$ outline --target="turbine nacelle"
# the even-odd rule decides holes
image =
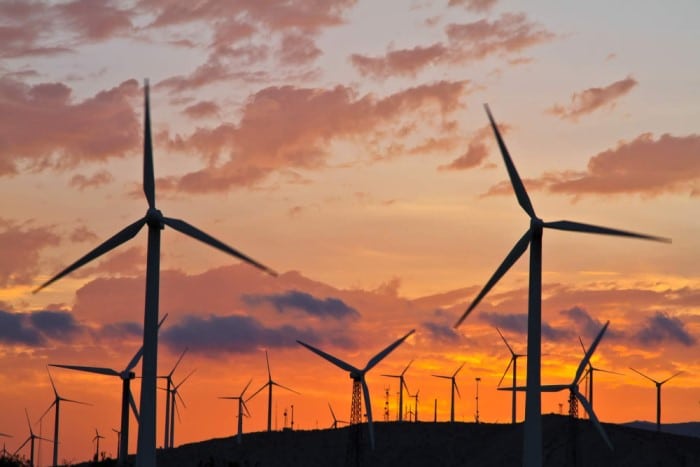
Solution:
[[[162,230],[164,229],[165,224],[163,220],[163,216],[161,211],[152,207],[149,207],[144,218],[145,222],[150,226],[148,227],[153,227],[158,228]]]

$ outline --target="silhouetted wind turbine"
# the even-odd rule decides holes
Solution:
[[[329,409],[331,413],[333,420],[333,422],[330,427],[332,429],[336,429],[338,428],[338,424],[341,423],[349,424],[348,422],[340,420],[337,419],[330,403],[328,403]]]
[[[246,391],[252,382],[252,378],[246,385],[242,391],[238,396],[222,396],[218,399],[237,400],[238,402],[238,409],[237,413],[238,421],[237,425],[238,425],[237,439],[238,445],[242,443],[243,420],[244,410],[249,416],[249,412],[247,406],[243,397]]]
[[[371,449],[373,450],[375,445],[370,397],[369,390],[365,378],[366,373],[375,366],[398,346],[407,338],[416,331],[412,330],[405,335],[394,342],[369,360],[364,369],[359,369],[329,354],[301,341],[297,340],[298,343],[340,368],[350,373],[350,377],[353,381],[353,393],[356,392],[356,386],[360,385],[364,395],[366,412]],[[351,418],[351,424],[355,421]],[[361,403],[358,396],[358,403]],[[356,396],[353,395],[353,401]],[[353,411],[351,408],[351,415]]]
[[[92,439],[93,443],[96,443],[96,450],[94,458],[95,462],[99,461],[99,452],[100,439],[104,439],[104,436],[100,435],[97,429],[95,429],[95,433],[96,433],[95,437]]]
[[[184,400],[179,393],[179,389],[192,375],[196,370],[196,369],[190,372],[181,382],[176,385],[175,384],[168,394],[171,399],[170,404],[171,410],[170,423],[169,430],[170,428],[169,439],[169,446],[171,449],[174,445],[175,421],[174,416],[176,412],[179,419],[179,412],[177,408],[177,401],[178,397],[184,408],[186,405]]]
[[[382,374],[381,376],[392,378],[398,378],[400,386],[399,391],[399,415],[398,420],[399,422],[403,421],[403,393],[404,387],[408,393],[408,388],[405,382],[404,376],[406,372],[412,364],[413,360],[412,359],[399,375]]]
[[[599,368],[593,366],[593,364],[589,361],[585,375],[588,379],[588,400],[592,409],[594,406],[593,390],[594,372],[600,372],[618,375],[622,375],[624,374],[612,371]],[[588,351],[587,350],[580,336],[579,337],[579,341],[583,350],[584,354]]]
[[[117,451],[118,453],[121,452],[121,432],[118,430],[114,428],[112,428],[112,431],[116,434],[117,438]]]
[[[656,385],[657,395],[656,420],[657,419],[656,426],[657,424],[657,432],[661,432],[661,386],[682,373],[682,371],[678,372],[664,380],[660,381],[653,379],[639,371],[631,367],[629,368],[636,373],[651,381]]]
[[[282,385],[274,381],[271,376],[268,353],[266,349],[265,351],[266,360],[268,376],[268,381],[265,383],[247,399],[246,398],[246,402],[250,400],[263,390],[266,387],[268,387],[268,401],[267,424],[267,431],[270,432],[271,431],[272,397],[272,389],[274,385],[292,392],[296,394],[300,394],[300,393],[288,387]]]
[[[130,387],[130,382],[136,376],[133,370],[141,359],[143,352],[143,345],[132,358],[125,368],[120,372],[110,368],[55,364],[48,364],[50,366],[103,375],[119,377],[122,381],[121,427],[120,431],[121,435],[118,452],[118,465],[123,465],[126,461],[128,454],[129,426],[129,405],[138,423],[139,415]],[[158,326],[160,327],[167,317],[167,313],[161,320]]]
[[[495,328],[511,354],[511,358],[497,386],[500,386],[505,376],[512,365],[513,370],[512,375],[512,386],[514,389],[517,385],[517,359],[521,357],[526,357],[526,354],[516,354],[503,335],[498,327]],[[517,408],[517,392],[512,390],[512,424],[516,424]]]
[[[514,190],[519,204],[530,218],[530,227],[519,240],[468,308],[454,326],[458,327],[490,290],[523,254],[530,245],[529,291],[528,309],[527,384],[523,457],[523,466],[528,467],[540,467],[542,463],[542,434],[540,385],[541,381],[541,311],[542,237],[544,228],[568,231],[610,235],[652,240],[671,243],[669,239],[565,220],[550,222],[545,222],[536,215],[528,195],[487,105],[485,109],[496,138]]]
[[[28,414],[26,407],[25,412],[30,434],[28,438],[18,447],[14,454],[15,456],[29,441],[30,445],[30,467],[34,467],[34,452],[35,440],[38,439],[50,442],[52,441],[41,437],[35,434],[32,429],[30,420]],[[8,434],[3,436],[9,436]]]
[[[166,404],[165,417],[164,440],[163,447],[166,449],[173,446],[169,446],[170,438],[170,426],[172,422],[171,417],[172,413],[171,402],[171,396],[170,398],[171,391],[174,385],[172,379],[174,372],[180,363],[185,354],[189,348],[185,348],[169,373],[163,376],[157,376],[160,378],[166,379]]]
[[[461,364],[458,369],[450,376],[442,375],[437,375],[433,374],[432,376],[439,378],[448,379],[451,381],[451,388],[450,411],[450,420],[453,424],[455,420],[454,402],[455,390],[461,399],[461,395],[458,386],[456,382],[456,376],[463,367],[466,362]]]
[[[136,465],[140,467],[156,467],[156,418],[157,334],[159,291],[160,241],[161,231],[166,225],[180,232],[242,260],[269,274],[276,276],[274,271],[182,220],[165,217],[156,207],[155,183],[150,123],[149,92],[148,81],[144,85],[144,151],[143,184],[144,193],[148,203],[148,209],[144,217],[129,225],[36,289],[35,293],[66,275],[133,238],[144,226],[148,226],[147,266],[146,271],[146,292],[144,316],[144,345],[139,428]]]
[[[47,372],[49,376],[52,388],[55,396],[54,400],[41,417],[42,419],[51,409],[55,407],[54,433],[53,448],[53,466],[58,466],[58,455],[59,433],[59,424],[60,402],[62,401],[75,403],[85,405],[91,405],[86,403],[61,397],[58,393],[50,373],[47,366]]]

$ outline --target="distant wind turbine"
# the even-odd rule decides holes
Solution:
[[[680,371],[664,380],[660,381],[655,380],[639,371],[631,367],[629,368],[636,373],[651,381],[656,385],[657,399],[656,416],[656,420],[657,432],[661,432],[661,386],[682,373],[684,372]]]
[[[516,354],[505,338],[498,327],[495,328],[511,354],[511,358],[497,386],[500,386],[505,376],[512,365],[513,370],[512,375],[512,386],[514,389],[517,385],[517,359],[521,357],[526,357],[526,354]],[[517,410],[517,392],[512,390],[512,424],[516,424]]]
[[[333,422],[330,427],[332,429],[337,429],[339,423],[349,424],[348,422],[340,420],[337,419],[335,414],[330,403],[328,403],[328,406],[333,419]]]
[[[96,433],[95,437],[92,439],[93,443],[96,443],[96,449],[94,458],[95,462],[99,462],[99,455],[100,451],[99,449],[100,443],[100,439],[104,439],[104,436],[100,435],[97,429],[95,429],[95,433]]]
[[[163,448],[166,449],[170,447],[170,426],[172,422],[171,415],[172,415],[171,400],[170,394],[174,385],[172,378],[174,372],[180,363],[185,354],[189,348],[185,348],[171,370],[167,375],[156,377],[159,378],[166,379],[166,404],[165,417],[164,440]]]
[[[568,231],[610,235],[651,240],[670,243],[669,239],[566,220],[550,222],[545,222],[537,216],[525,188],[487,105],[485,109],[500,149],[512,185],[519,204],[530,219],[530,227],[518,241],[502,263],[455,325],[457,328],[491,289],[506,273],[530,246],[529,294],[528,309],[527,383],[523,456],[523,467],[540,467],[542,463],[542,432],[540,383],[541,385],[541,345],[542,237],[544,228]]]
[[[53,466],[58,466],[58,456],[59,434],[59,424],[60,402],[70,402],[85,405],[91,405],[86,403],[61,397],[58,393],[51,375],[47,366],[47,370],[55,397],[54,400],[41,417],[42,418],[53,408],[55,408],[54,417],[54,424],[53,457]]]
[[[33,432],[27,410],[25,409],[25,413],[29,429],[30,436],[18,447],[14,454],[15,455],[28,443],[30,443],[30,467],[34,467],[34,452],[35,440],[37,439],[49,442],[52,442],[45,438],[40,437]],[[9,436],[8,434],[4,436]]]
[[[268,352],[265,350],[266,361],[267,367],[268,377],[268,381],[265,383],[246,400],[246,402],[250,400],[263,390],[266,386],[268,389],[268,401],[267,424],[267,431],[270,432],[271,431],[272,409],[272,390],[273,386],[277,386],[281,388],[292,392],[296,394],[300,394],[300,393],[288,387],[282,385],[276,382],[272,379],[271,375]]]
[[[184,400],[179,393],[179,389],[192,375],[196,370],[192,370],[181,382],[173,386],[168,393],[170,400],[170,407],[171,413],[170,417],[169,434],[169,441],[168,445],[170,448],[174,447],[175,425],[175,419],[174,417],[177,412],[179,419],[179,412],[177,406],[177,399],[179,398],[181,404],[186,407]]]
[[[594,399],[593,394],[594,384],[593,384],[595,372],[600,372],[618,375],[623,376],[623,374],[609,370],[598,368],[593,366],[593,364],[589,361],[587,369],[585,374],[588,379],[588,398],[591,408],[594,408]],[[579,335],[579,341],[583,350],[584,354],[588,351]]]
[[[365,378],[366,373],[375,366],[398,346],[407,338],[416,331],[412,330],[405,335],[391,344],[383,350],[370,359],[363,369],[359,369],[327,353],[301,341],[297,340],[298,343],[340,368],[350,373],[350,377],[353,381],[353,403],[361,404],[360,388],[364,395],[366,412],[371,449],[373,450],[375,445],[372,416],[370,397],[369,390]],[[351,407],[351,415],[355,412],[360,411],[360,407]],[[351,424],[360,422],[351,416]]]
[[[130,383],[136,376],[133,370],[141,359],[143,352],[143,345],[132,358],[125,368],[120,372],[110,368],[55,364],[49,364],[49,366],[62,368],[91,373],[119,377],[122,381],[121,429],[120,431],[121,435],[118,451],[118,465],[124,465],[127,459],[128,453],[129,427],[129,405],[133,412],[135,419],[139,422],[139,414],[130,387]],[[158,326],[160,327],[167,317],[167,313],[161,320]]]
[[[238,396],[222,396],[218,399],[237,400],[238,402],[238,408],[237,412],[238,422],[237,441],[240,445],[242,442],[243,420],[244,412],[249,416],[249,412],[246,403],[245,405],[244,395],[246,391],[252,382],[252,378],[244,388]]]
[[[156,467],[156,390],[158,337],[157,333],[159,292],[160,244],[161,231],[166,225],[180,232],[244,261],[269,274],[276,276],[274,271],[182,220],[166,217],[156,207],[155,182],[150,122],[149,89],[147,80],[144,85],[144,147],[143,188],[148,204],[148,209],[144,217],[129,225],[37,288],[35,293],[75,270],[133,238],[144,226],[148,225],[148,234],[145,307],[144,314],[143,362],[139,427],[136,465],[140,467]]]
[[[451,381],[450,415],[450,422],[454,423],[455,419],[455,411],[454,407],[455,398],[454,398],[456,390],[458,397],[462,398],[456,381],[456,376],[461,370],[464,366],[466,362],[461,364],[456,371],[451,375],[437,375],[433,374],[432,376],[439,378],[447,379]]]
[[[409,368],[413,362],[412,359],[399,375],[383,374],[380,376],[399,379],[399,386],[400,384],[399,393],[399,415],[398,420],[399,422],[403,421],[403,392],[405,387],[407,393],[408,389],[404,376],[406,372]]]

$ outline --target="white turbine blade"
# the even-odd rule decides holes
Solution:
[[[456,329],[467,317],[493,287],[506,273],[524,253],[528,248],[531,238],[531,232],[529,228],[526,232],[518,241],[477,296],[459,319],[454,326]]]
[[[402,343],[411,335],[416,331],[413,329],[407,333],[407,334],[400,338],[370,359],[365,367],[362,372],[364,373],[368,371],[376,365],[397,347]]]
[[[123,374],[127,374],[137,365],[141,358],[143,354],[143,345],[136,353],[125,369],[124,368]],[[163,317],[158,324],[158,331],[161,326],[168,316],[167,312]]]
[[[371,406],[369,390],[364,378],[364,374],[363,373],[361,380],[362,387],[363,391],[368,422],[368,428],[370,440],[370,444],[371,450],[374,450],[375,445],[372,414],[372,410]]]
[[[93,367],[73,365],[49,364],[49,366],[62,368],[92,373],[105,375],[112,376],[120,376],[120,373],[112,369],[99,367]]]
[[[608,235],[618,236],[643,239],[667,243],[671,243],[671,239],[667,238],[638,233],[605,227],[565,220],[549,222],[542,223],[544,227],[559,230]]]
[[[312,346],[301,341],[297,340],[298,343],[313,352],[337,366],[342,369],[349,372],[360,372],[360,370],[345,362],[335,357]]]
[[[182,220],[171,218],[163,217],[163,222],[167,225],[180,232],[222,251],[240,259],[269,274],[276,277],[277,273],[273,270],[225,244],[188,223]]]
[[[592,344],[581,361],[575,375],[573,382],[575,384],[579,381],[583,372],[585,368],[588,364],[599,343],[608,327],[610,323],[609,319],[603,327],[599,332]]]
[[[669,381],[682,373],[683,373],[683,371],[679,371],[679,372],[660,382],[661,385]]]
[[[270,383],[281,388],[292,392],[299,395],[302,394],[295,390],[285,386],[273,381],[274,382]]]
[[[149,208],[155,209],[155,188],[152,145],[150,117],[149,90],[148,80],[144,84],[144,159],[143,182],[143,190],[148,202]]]
[[[511,358],[502,376],[497,385],[499,388],[508,371],[511,367],[513,362],[513,358]]]
[[[566,389],[570,389],[572,385],[562,384],[557,384],[553,385],[541,385],[540,387],[540,391],[543,392],[558,392]]]
[[[575,390],[575,395],[581,403],[585,409],[589,416],[590,421],[591,420],[603,439],[612,452],[614,450],[613,446],[600,422],[599,421],[590,404],[586,398],[579,392]]]
[[[631,367],[629,367],[630,369],[640,375],[656,384],[660,384],[659,382],[653,379],[639,371]]]
[[[515,353],[503,335],[498,327],[496,327],[496,329],[498,333],[509,350],[512,356],[516,355],[515,354]]]
[[[33,293],[37,293],[44,288],[75,270],[131,239],[139,232],[146,222],[145,218],[137,221],[129,225],[84,256],[69,266],[33,291]]]
[[[520,177],[517,171],[509,153],[487,104],[484,104],[484,106],[496,138],[510,178],[511,184],[515,192],[518,202],[523,209],[531,218],[535,218],[536,216],[534,209]]]

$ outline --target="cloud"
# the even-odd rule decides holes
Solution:
[[[135,246],[118,250],[110,253],[94,266],[90,266],[84,267],[73,273],[77,277],[87,277],[93,275],[132,276],[136,276],[141,274],[145,271],[146,257],[146,253],[144,248],[140,246]]]
[[[0,286],[23,285],[32,283],[37,272],[41,251],[50,246],[55,246],[59,244],[60,240],[58,236],[52,232],[52,226],[33,226],[31,221],[18,225],[13,221],[0,218],[0,244],[7,246],[0,249]]]
[[[449,0],[448,7],[462,6],[469,11],[477,13],[484,13],[490,11],[494,7],[498,0]]]
[[[65,311],[57,311],[46,310],[33,312],[29,316],[29,321],[35,329],[45,336],[53,340],[61,340],[67,342],[82,331],[81,327],[76,321],[73,315]]]
[[[191,352],[213,357],[225,353],[252,353],[261,348],[293,348],[297,347],[296,339],[312,342],[322,341],[317,333],[309,329],[300,329],[290,325],[285,325],[278,327],[266,327],[254,318],[240,315],[227,315],[223,316],[211,315],[205,318],[193,315],[187,315],[179,324],[173,325],[161,332],[162,340],[172,351],[178,351],[184,347],[188,347]]]
[[[0,310],[0,343],[8,345],[21,344],[31,346],[36,346],[44,343],[44,339],[40,332],[27,323],[26,317],[20,313],[16,313]]]
[[[38,347],[46,345],[50,341],[59,341],[63,343],[71,342],[74,338],[83,333],[83,328],[74,318],[71,314],[65,311],[59,311],[45,310],[26,313],[16,313],[0,310],[0,344],[11,345],[24,345],[32,347]]]
[[[642,345],[646,347],[654,347],[662,344],[669,343],[673,344],[678,343],[687,347],[694,346],[698,340],[686,330],[685,325],[680,319],[663,312],[656,312],[654,316],[647,318],[642,328],[634,334],[634,338]]]
[[[70,241],[75,243],[79,243],[89,241],[96,241],[98,238],[96,234],[85,226],[84,225],[75,228],[71,233],[69,237]]]
[[[308,293],[296,290],[291,290],[281,294],[263,295],[244,295],[242,299],[245,303],[251,306],[257,306],[264,303],[268,303],[274,306],[279,313],[283,313],[289,309],[293,309],[303,311],[309,315],[321,318],[330,318],[338,320],[348,318],[357,319],[360,315],[357,311],[338,298],[329,297],[324,299],[319,299]]]
[[[94,42],[108,39],[132,31],[131,14],[128,10],[122,10],[114,6],[112,1],[108,0],[96,2],[92,0],[76,0],[56,5],[55,9],[67,24],[69,30],[79,35],[82,40]]]
[[[528,322],[527,313],[507,313],[481,312],[481,319],[492,325],[501,329],[521,334],[526,335]],[[552,341],[560,341],[572,338],[572,333],[566,330],[556,328],[543,321],[541,327],[542,338]]]
[[[560,104],[556,104],[546,111],[561,118],[573,121],[577,121],[579,117],[589,114],[601,108],[605,107],[614,108],[618,99],[631,91],[639,83],[631,77],[614,82],[608,86],[591,88],[572,94],[570,104],[566,107]]]
[[[218,116],[220,109],[219,105],[212,101],[201,101],[197,103],[189,106],[184,109],[183,113],[189,117],[195,119],[197,119],[214,116]]]
[[[72,187],[76,188],[81,191],[82,191],[88,188],[96,188],[109,183],[113,180],[113,176],[107,170],[101,170],[88,177],[82,174],[78,174],[72,177],[69,183]]]
[[[577,328],[577,332],[582,335],[592,339],[598,334],[604,325],[605,324],[601,321],[592,317],[587,310],[579,306],[574,306],[574,307],[560,311],[560,314],[568,318],[573,321]],[[618,339],[624,336],[624,332],[619,330],[613,329],[610,327],[606,330],[605,339]]]
[[[470,141],[466,152],[448,164],[439,166],[437,170],[465,170],[481,166],[483,165],[489,153],[489,147],[492,143],[494,139],[492,135],[492,131],[490,126],[485,126],[478,130],[474,135]],[[503,136],[509,131],[510,127],[506,125],[500,124],[499,130]]]
[[[386,53],[383,57],[370,57],[359,54],[355,54],[351,55],[350,60],[353,65],[361,75],[377,78],[386,78],[392,76],[404,76],[415,77],[418,72],[427,66],[432,63],[436,63],[444,59],[448,52],[447,48],[442,44],[438,43],[427,47],[417,46],[411,49],[405,49],[390,51]]]
[[[442,117],[460,108],[460,99],[468,90],[468,81],[449,82],[442,81],[406,89],[380,99],[370,94],[358,97],[353,89],[339,85],[331,89],[298,88],[292,86],[268,87],[251,96],[243,109],[239,124],[224,123],[214,128],[199,128],[188,137],[176,136],[170,140],[170,149],[198,153],[206,160],[215,161],[227,153],[229,160],[185,175],[174,183],[178,190],[189,192],[207,192],[224,191],[239,186],[250,186],[260,182],[274,172],[290,169],[322,169],[331,156],[330,145],[337,140],[351,140],[358,143],[379,131],[390,131],[398,119],[410,116],[427,109],[437,109]],[[275,133],[270,133],[269,128],[275,128]]]
[[[303,65],[308,64],[313,61],[321,55],[321,51],[310,37],[296,33],[288,33],[283,36],[278,54],[278,57],[281,63],[287,65]]]
[[[130,101],[138,95],[139,87],[135,80],[126,81],[111,89],[103,91],[81,102],[74,103],[71,98],[72,89],[62,83],[43,83],[31,86],[8,78],[0,78],[0,152],[3,156],[0,166],[0,176],[17,174],[23,164],[33,171],[46,168],[59,169],[72,168],[84,162],[102,161],[112,157],[122,157],[137,148],[141,137],[140,125]],[[37,138],[37,127],[42,129],[41,137]]]
[[[424,321],[421,325],[427,333],[430,340],[445,344],[453,344],[458,343],[461,339],[461,335],[455,331],[451,325],[447,324],[428,321]]]

